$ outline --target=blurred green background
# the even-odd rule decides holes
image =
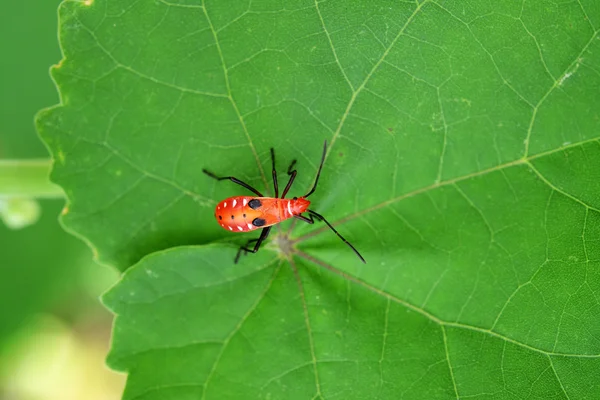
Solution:
[[[119,399],[122,392],[125,377],[108,370],[103,363],[109,345],[112,316],[99,302],[98,296],[117,280],[118,274],[109,268],[93,263],[91,250],[80,240],[65,232],[58,222],[58,217],[65,201],[58,196],[54,198],[37,199],[41,212],[39,219],[32,225],[18,229],[10,229],[0,219],[0,303],[3,307],[0,322],[0,398],[35,399]],[[0,18],[1,52],[0,73],[0,160],[49,159],[48,153],[36,134],[33,121],[37,110],[58,103],[58,94],[49,76],[49,67],[59,62],[61,57],[57,36],[57,14],[58,0],[33,3],[7,2]],[[6,204],[7,198],[0,185],[0,203]]]

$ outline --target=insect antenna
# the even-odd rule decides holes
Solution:
[[[327,146],[327,141],[325,141],[324,144],[323,152],[321,160],[319,167],[314,184],[311,190],[305,195],[302,197],[306,198],[312,194],[315,191],[320,175],[324,162],[326,154]]]
[[[321,215],[312,210],[308,209],[306,211],[313,217],[326,223],[333,232],[344,242],[351,248],[360,259],[362,262],[366,264],[365,260],[355,247],[343,237],[342,237],[336,229]]]

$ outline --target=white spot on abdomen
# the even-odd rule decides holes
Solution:
[[[247,225],[248,229],[252,229],[253,225],[249,223]]]
[[[233,228],[230,226],[228,227],[230,231],[233,231]]]
[[[237,227],[239,231],[243,231],[243,228],[240,226]]]
[[[225,201],[223,204],[224,209],[225,208],[227,207],[227,203]]]
[[[237,202],[234,198],[233,202],[232,207],[235,207],[237,203]]]
[[[291,201],[288,201],[287,206],[288,211],[290,215],[293,215],[291,207]]]
[[[243,206],[246,206],[247,202],[246,198],[244,198],[243,201]]]

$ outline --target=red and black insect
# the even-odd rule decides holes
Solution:
[[[262,243],[268,236],[273,225],[293,217],[313,225],[315,218],[326,223],[333,232],[353,250],[362,261],[367,263],[354,246],[341,236],[323,216],[308,208],[310,201],[305,199],[312,194],[316,189],[325,158],[327,146],[327,142],[325,141],[323,153],[313,187],[306,195],[289,199],[284,199],[295,179],[297,172],[294,168],[296,160],[292,161],[287,171],[289,180],[280,197],[279,196],[277,174],[275,167],[275,156],[274,149],[270,148],[272,163],[272,173],[275,197],[267,197],[248,184],[232,176],[219,177],[204,168],[203,173],[217,180],[229,180],[255,193],[259,197],[249,196],[236,196],[228,198],[218,203],[215,210],[215,216],[218,222],[224,229],[235,232],[246,232],[258,229],[263,229],[259,238],[250,240],[244,245],[240,247],[235,258],[237,264],[242,251],[256,253]],[[255,243],[253,248],[248,247],[251,243]],[[301,214],[308,212],[308,217]]]

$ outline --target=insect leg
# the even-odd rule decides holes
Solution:
[[[275,158],[274,149],[272,148],[270,149],[272,161],[272,173],[274,189],[275,194],[275,198],[278,198],[278,182],[276,169],[275,164]]]
[[[302,215],[294,215],[293,217],[301,220],[310,224],[314,224],[314,220],[311,215],[311,218],[308,218]]]
[[[205,169],[201,170],[209,176],[219,181],[224,180],[230,180],[235,183],[251,191],[256,194],[260,197],[265,197],[260,192],[248,184],[236,178],[231,176],[221,177],[216,176],[215,174]]]
[[[240,247],[233,262],[237,264],[241,254],[243,250],[246,255],[248,252],[255,253],[259,250],[261,244],[268,236],[271,230],[271,226],[268,227],[263,229],[259,238],[250,240],[243,246]],[[252,249],[248,248],[249,245],[254,242],[256,242]]]
[[[282,194],[281,198],[285,198],[286,195],[294,181],[297,174],[297,170],[292,170],[296,162],[295,158],[288,168],[287,173],[290,177],[288,182]]]
[[[344,242],[349,246],[364,263],[366,263],[365,259],[361,255],[354,246],[341,236],[337,230],[321,215],[311,210],[307,210],[309,214],[309,218],[305,217],[301,215],[294,215],[294,217],[304,221],[310,224],[314,224],[314,218],[321,221],[325,222],[332,231]]]
[[[305,198],[309,196],[315,191],[320,175],[324,162],[327,150],[327,141],[325,141],[324,144],[323,152],[320,164],[317,173],[314,184],[311,190],[304,196],[303,197]]]
[[[295,165],[297,161],[295,158],[291,163],[287,170],[287,174],[290,175],[292,174],[292,170]]]

